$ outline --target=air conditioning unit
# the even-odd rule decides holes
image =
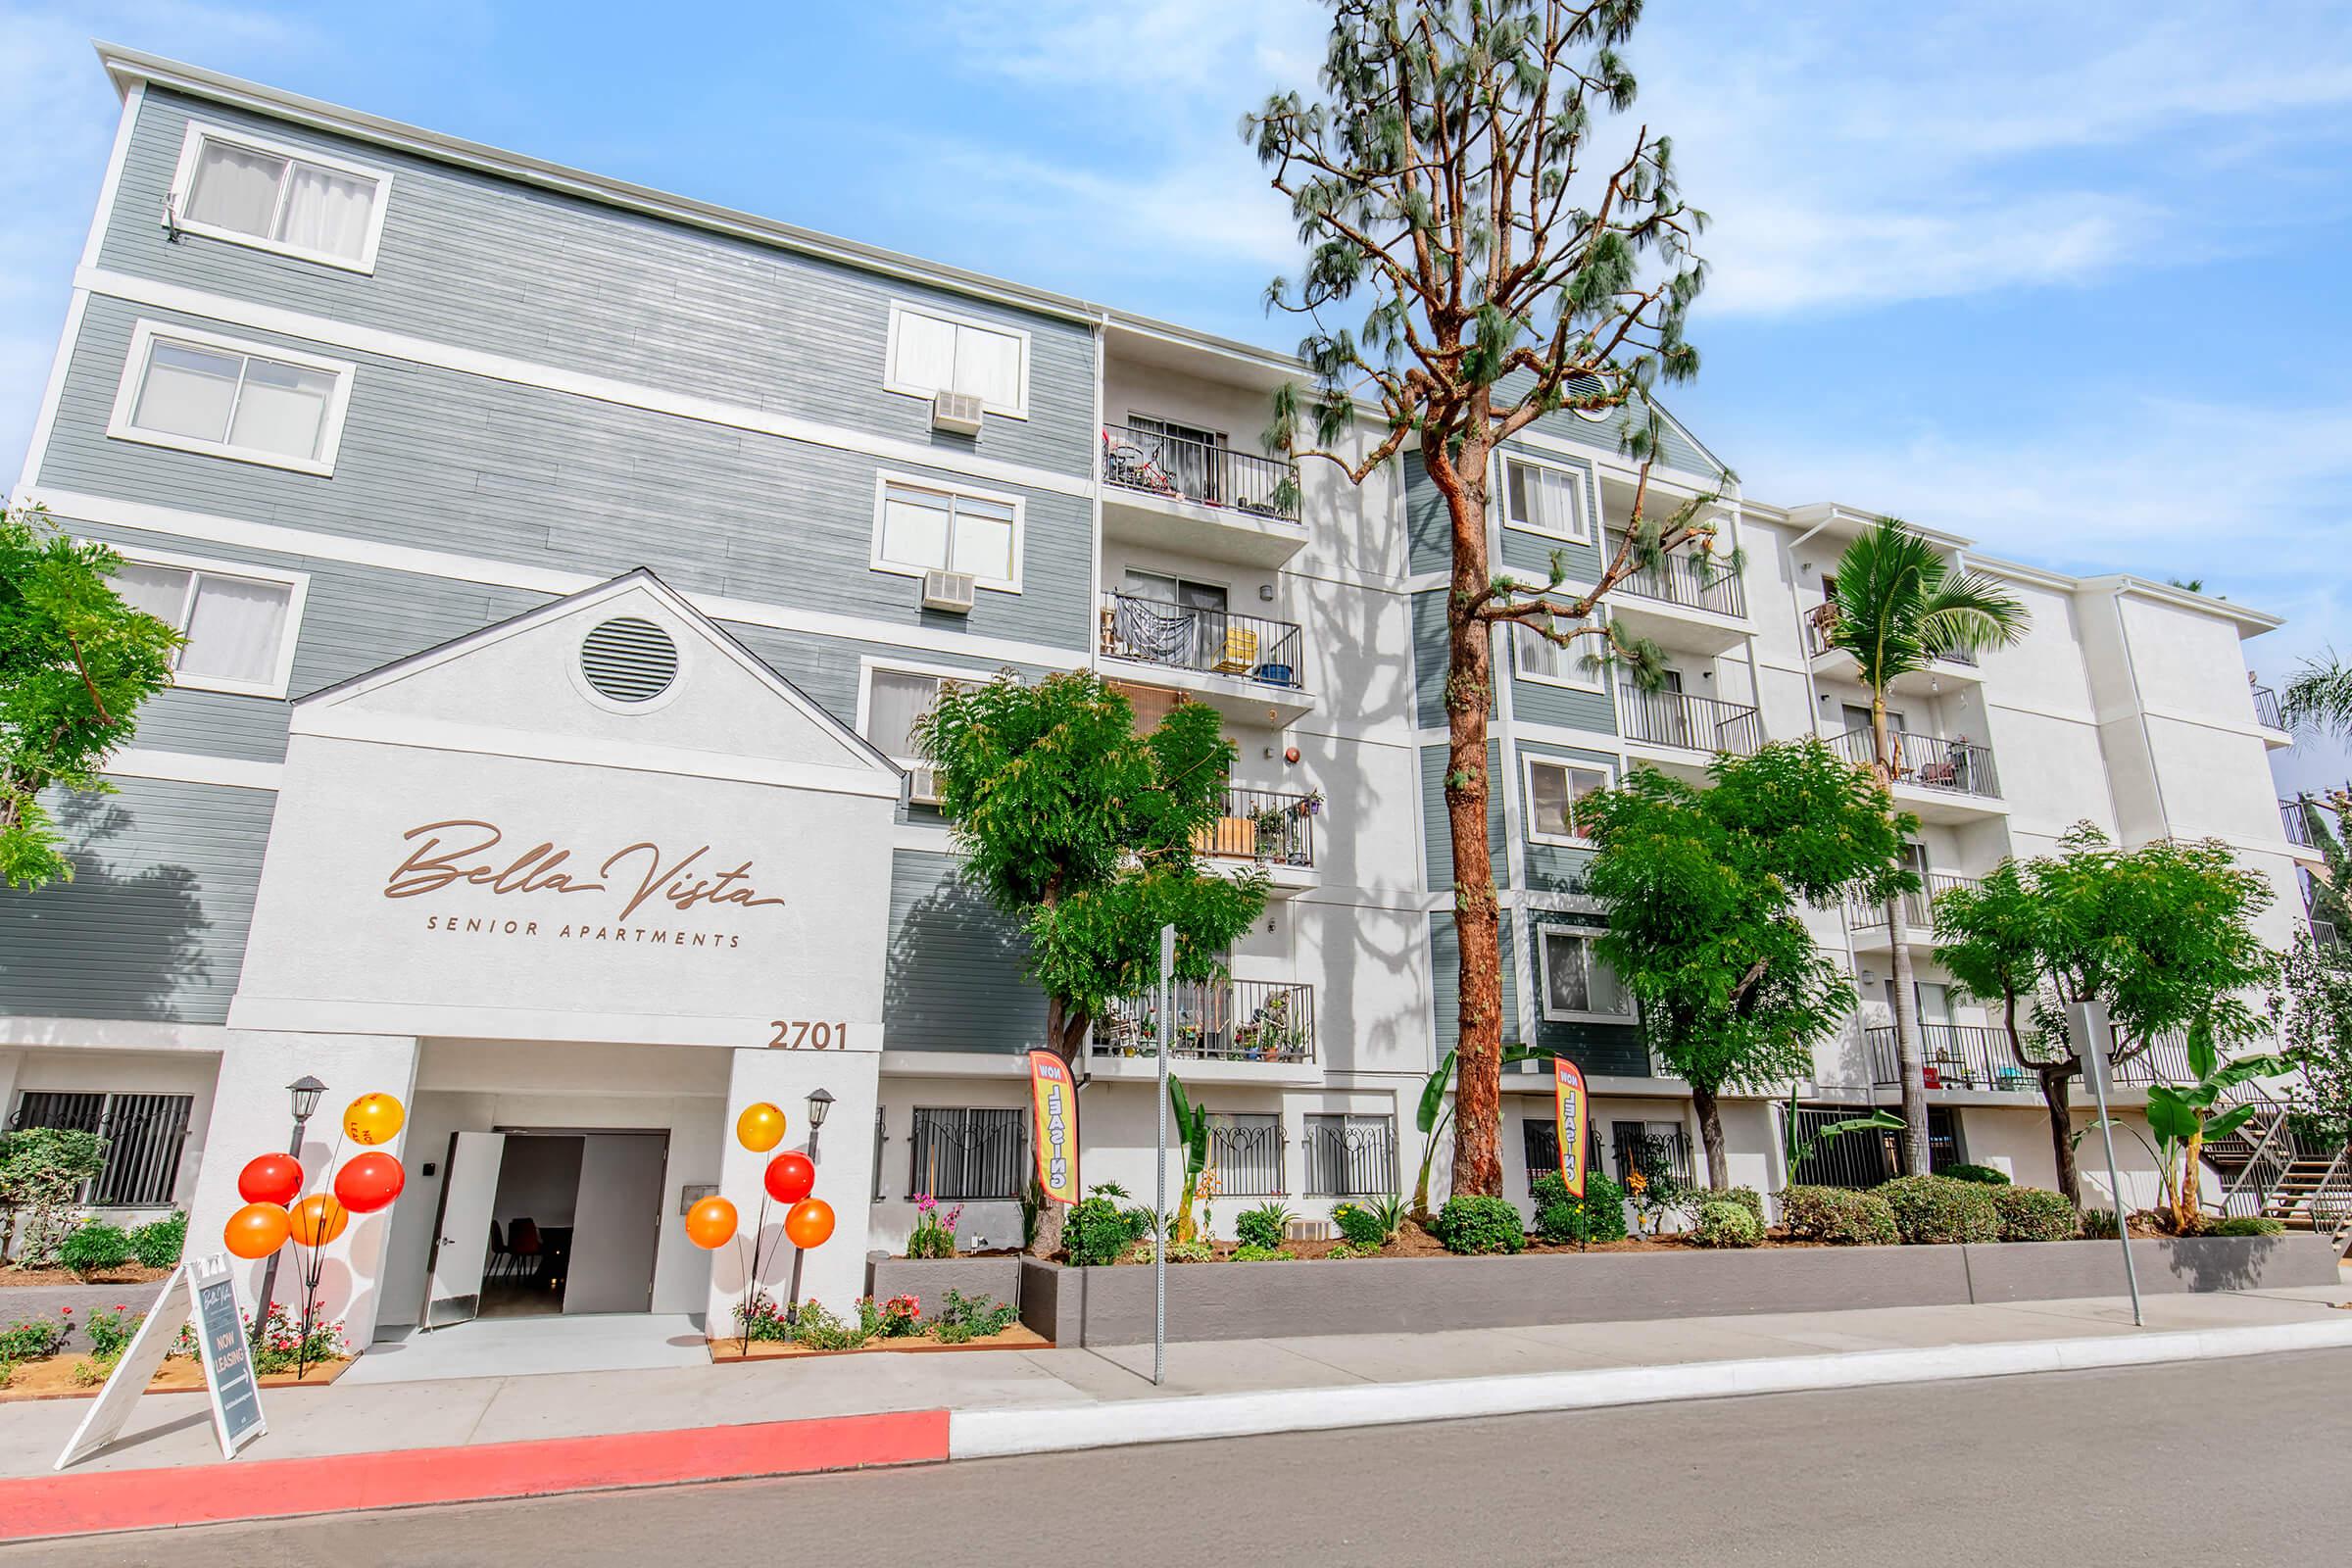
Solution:
[[[932,428],[939,431],[976,437],[981,432],[984,413],[982,399],[975,393],[938,392],[933,398]]]
[[[910,768],[908,800],[913,804],[929,806],[941,805],[935,769],[919,765]]]
[[[922,581],[922,607],[929,610],[968,615],[974,607],[976,588],[973,574],[933,569],[925,571]]]

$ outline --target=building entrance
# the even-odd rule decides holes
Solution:
[[[421,1323],[430,1330],[473,1318],[649,1311],[652,1303],[665,1190],[668,1133],[659,1130],[517,1129],[454,1134],[430,1258]]]

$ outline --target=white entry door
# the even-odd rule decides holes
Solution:
[[[650,1310],[656,1259],[662,1233],[667,1140],[665,1133],[586,1134],[570,1251],[564,1284],[564,1313],[643,1312]]]
[[[429,1259],[427,1293],[420,1323],[426,1331],[474,1318],[478,1311],[506,1139],[501,1133],[459,1132],[452,1139]]]

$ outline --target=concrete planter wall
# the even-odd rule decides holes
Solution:
[[[2112,1241],[1971,1246],[1775,1249],[1725,1252],[1545,1254],[1514,1257],[1376,1259],[1179,1265],[1168,1268],[1168,1338],[1200,1341],[1310,1334],[1351,1334],[2044,1299],[2124,1294],[2126,1286],[2119,1249]],[[2336,1284],[2336,1253],[2325,1237],[2150,1239],[2132,1244],[2142,1291],[2147,1294]],[[1023,1258],[1020,1302],[1024,1324],[1064,1348],[1148,1342],[1152,1326],[1152,1270],[1138,1266],[1077,1268]]]
[[[0,1284],[0,1329],[37,1318],[63,1320],[62,1308],[70,1307],[74,1332],[65,1348],[71,1353],[89,1350],[89,1342],[79,1326],[91,1312],[125,1305],[133,1314],[144,1314],[161,1292],[164,1281],[108,1285],[12,1286]],[[6,1280],[6,1272],[0,1272],[0,1282]]]
[[[914,1260],[873,1253],[867,1257],[866,1292],[878,1300],[903,1294],[917,1297],[924,1317],[933,1317],[951,1288],[968,1298],[989,1297],[1000,1302],[1018,1305],[1023,1279],[1021,1256],[959,1256],[955,1258]]]

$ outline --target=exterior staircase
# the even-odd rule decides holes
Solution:
[[[2332,1236],[2341,1245],[2352,1232],[2352,1163],[2342,1150],[2332,1157],[2298,1158],[2288,1165],[2266,1198],[2261,1212],[2283,1223],[2289,1230],[2309,1230]]]
[[[2250,1096],[2256,1111],[2237,1131],[2205,1147],[2204,1158],[2227,1178],[2217,1204],[2222,1215],[2261,1215],[2279,1220],[2288,1230],[2307,1230],[2331,1237],[2341,1249],[2352,1245],[2352,1149],[2316,1147],[2294,1136],[2286,1103],[2255,1090]]]

